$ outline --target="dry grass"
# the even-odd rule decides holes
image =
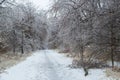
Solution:
[[[18,55],[12,55],[4,54],[0,54],[0,72],[1,74],[4,70],[13,66],[24,60],[29,56],[32,54],[30,53],[21,55],[20,54]]]
[[[105,72],[107,77],[111,77],[118,80],[120,79],[120,72],[115,72],[110,68],[108,68],[108,70],[107,68]]]

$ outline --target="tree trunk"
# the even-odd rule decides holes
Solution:
[[[15,55],[16,51],[16,33],[14,29],[13,32],[14,37],[13,35],[14,38],[13,48],[13,52]]]
[[[84,68],[85,76],[89,75],[88,74],[88,69],[86,68]]]
[[[89,75],[88,74],[88,70],[85,65],[84,60],[84,47],[81,47],[81,65],[82,63],[81,67],[82,66],[85,73],[85,76]]]
[[[83,56],[84,58],[83,53],[83,47],[81,47],[80,51],[81,49],[80,53],[81,51],[80,55],[81,53],[81,63],[82,65],[80,66],[84,67],[84,60]]]
[[[115,40],[114,39],[116,38],[114,38],[113,25],[111,25],[111,54],[110,52],[111,56],[112,68],[114,68],[114,54],[115,44]]]
[[[23,36],[23,30],[22,32],[22,38],[21,49],[21,53],[24,54],[24,49],[23,48],[24,43],[23,39],[24,41]]]
[[[114,68],[114,50],[112,45],[111,47],[111,56],[112,68]]]

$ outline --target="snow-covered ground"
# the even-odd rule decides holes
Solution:
[[[51,50],[43,50],[35,52],[32,56],[28,58],[24,61],[20,63],[19,64],[14,66],[9,69],[7,69],[5,73],[0,74],[0,80],[112,80],[114,79],[107,78],[104,72],[104,70],[98,69],[91,70],[89,71],[89,75],[86,77],[85,78],[84,73],[82,69],[72,69],[68,67],[69,63],[70,65],[72,60],[70,58],[64,57],[66,56],[62,54],[58,54],[57,51]]]

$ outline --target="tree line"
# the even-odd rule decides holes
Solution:
[[[0,52],[2,53],[11,52],[15,54],[19,52],[23,53],[22,54],[29,51],[32,51],[40,49],[44,49],[45,47],[44,45],[47,33],[47,27],[48,27],[46,19],[47,19],[46,14],[47,13],[43,10],[39,11],[34,8],[33,4],[29,2],[27,3],[18,3],[14,1],[16,0],[3,0],[1,1],[0,2]]]
[[[79,65],[83,67],[85,71],[93,66],[93,65],[90,64],[99,65],[96,63],[99,63],[101,67],[103,61],[107,60],[111,60],[112,66],[113,69],[114,67],[114,61],[119,61],[120,55],[120,24],[120,1],[118,0],[54,0],[52,7],[47,11],[41,10],[40,11],[36,10],[32,4],[33,3],[19,4],[14,1],[16,0],[4,0],[0,1],[0,53],[10,51],[14,53],[19,52],[23,53],[27,51],[33,51],[35,50],[48,48],[51,49],[60,49],[60,50],[65,52],[69,52],[70,55],[79,57]]]
[[[54,4],[50,10],[50,13],[52,13],[52,17],[50,17],[51,22],[54,28],[54,30],[51,30],[51,34],[49,40],[50,49],[51,48],[57,48],[62,50],[65,51],[71,52],[72,55],[75,55],[80,56],[80,62],[84,69],[87,67],[88,69],[88,64],[86,67],[85,63],[93,63],[100,58],[101,61],[104,57],[106,57],[108,61],[110,59],[112,63],[112,67],[114,67],[114,61],[118,61],[120,57],[120,14],[120,1],[118,0],[56,0],[54,3]],[[88,55],[89,53],[89,57],[85,58],[86,53]],[[52,21],[57,21],[53,23],[52,22]],[[85,52],[88,51],[90,52]],[[51,45],[52,43],[52,47]]]

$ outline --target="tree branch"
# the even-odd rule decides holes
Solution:
[[[7,0],[3,0],[0,2],[0,6],[1,5]]]

